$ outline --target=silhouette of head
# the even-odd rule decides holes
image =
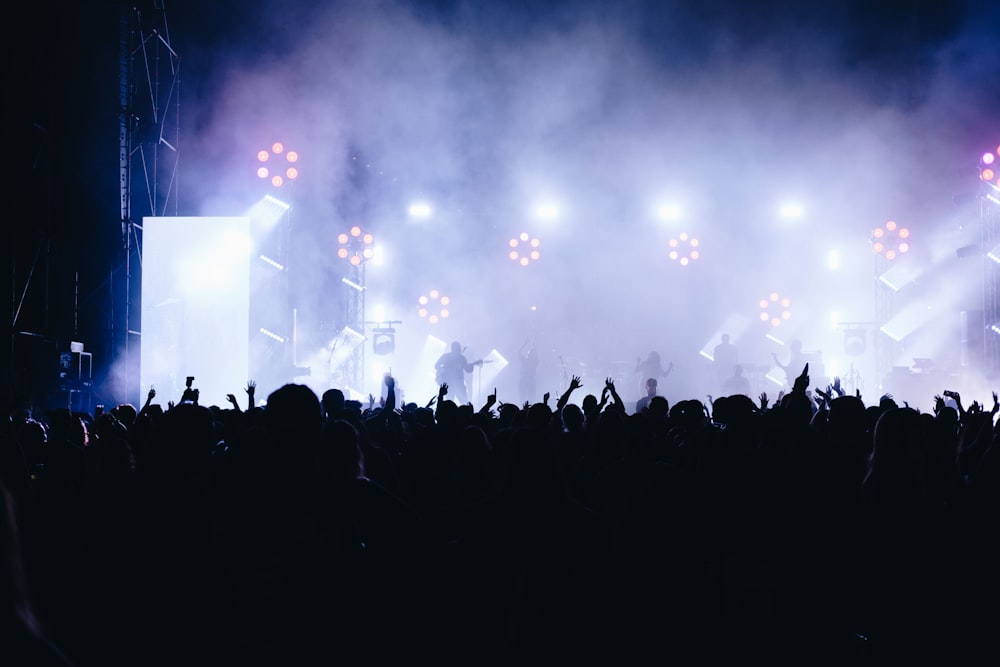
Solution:
[[[462,348],[461,344],[459,341],[455,341],[451,343],[451,351],[454,353],[460,353]]]
[[[344,409],[345,403],[345,396],[342,390],[337,388],[329,388],[322,395],[321,403],[324,411],[327,417],[339,413]]]

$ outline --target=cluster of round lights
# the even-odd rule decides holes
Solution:
[[[985,152],[981,158],[980,175],[982,180],[987,183],[995,187],[1000,188],[1000,175],[998,175],[997,164],[1000,159],[1000,146],[998,146],[994,152]]]
[[[668,245],[670,249],[668,255],[670,260],[678,262],[682,266],[686,266],[692,261],[696,260],[700,257],[699,244],[698,239],[691,237],[685,231],[676,238],[671,238]]]
[[[790,320],[791,316],[790,306],[792,301],[787,297],[781,297],[777,292],[773,292],[767,298],[763,298],[759,301],[760,311],[759,319],[763,322],[768,322],[772,327],[776,327],[780,325],[782,321]]]
[[[909,229],[900,226],[894,221],[890,220],[886,222],[884,226],[875,228],[872,233],[872,251],[889,261],[893,261],[901,254],[907,253],[910,248],[909,241],[910,233]]]
[[[277,188],[289,181],[295,180],[298,176],[298,170],[295,165],[300,157],[296,151],[287,150],[281,142],[274,142],[269,150],[265,149],[258,151],[257,156],[259,164],[257,171],[258,177],[263,180],[270,180],[271,185]]]
[[[450,297],[443,295],[437,290],[431,290],[428,294],[420,296],[418,300],[418,316],[432,324],[436,324],[442,319],[449,318],[449,313]]]
[[[508,254],[508,258],[522,266],[526,266],[532,262],[540,260],[540,253],[538,249],[540,245],[539,239],[532,237],[527,232],[522,232],[518,237],[511,239],[508,243],[510,250]]]
[[[339,233],[338,238],[339,247],[337,253],[338,258],[348,261],[353,266],[357,266],[374,256],[374,238],[372,234],[363,232],[359,226],[353,226],[348,233]]]

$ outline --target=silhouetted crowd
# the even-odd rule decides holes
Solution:
[[[286,384],[259,401],[250,382],[245,405],[201,405],[195,388],[161,405],[151,390],[143,407],[122,404],[98,413],[12,409],[1,440],[5,599],[1,665],[324,665],[426,660],[459,664],[722,664],[755,660],[798,665],[1000,664],[997,639],[1000,628],[1000,444],[995,423],[999,406],[937,395],[933,412],[920,412],[883,395],[873,402],[834,386],[811,392],[807,370],[775,400],[738,394],[702,401],[653,396],[637,413],[625,408],[610,378],[598,394],[583,393],[577,377],[561,396],[520,404],[498,402],[494,393],[481,407],[452,401],[446,383],[425,405],[396,403],[393,377],[386,376],[386,399],[355,401],[336,388],[319,395],[304,385]]]

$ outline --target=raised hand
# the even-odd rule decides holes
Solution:
[[[577,389],[583,386],[581,381],[581,377],[573,375],[571,379],[569,387],[572,391],[573,390]]]
[[[256,384],[254,380],[248,380],[247,387],[246,385],[245,392],[247,393],[249,401],[249,407],[252,408],[255,403],[255,396]]]
[[[233,408],[237,410],[241,410],[240,409],[238,402],[234,394],[230,393],[226,396],[229,403],[232,404]]]
[[[793,386],[793,392],[802,393],[806,391],[809,381],[809,364],[806,363],[800,375],[795,380]]]

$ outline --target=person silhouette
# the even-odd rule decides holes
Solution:
[[[646,383],[649,378],[653,378],[658,380],[667,378],[673,370],[673,364],[671,361],[666,368],[663,367],[660,354],[655,350],[650,352],[646,359],[637,358],[637,362],[635,372],[639,374],[640,379],[639,392],[640,396],[646,395]]]
[[[519,388],[520,399],[522,403],[531,402],[536,400],[537,371],[539,364],[539,358],[537,349],[532,339],[527,338],[519,350],[520,365]]]
[[[790,387],[794,380],[802,371],[807,361],[802,349],[802,341],[798,339],[793,339],[790,343],[789,360],[787,364],[782,362],[776,353],[772,353],[772,357],[776,365],[784,372],[786,378],[786,382]]]
[[[441,355],[435,364],[438,385],[448,384],[448,395],[453,396],[456,403],[462,405],[468,402],[468,392],[466,382],[466,373],[471,373],[476,366],[482,365],[482,359],[471,362],[466,358],[462,344],[458,341],[453,341],[449,351]]]
[[[635,413],[640,413],[648,407],[653,397],[657,395],[658,387],[658,383],[657,379],[653,377],[649,377],[646,381],[645,386],[645,395],[640,398],[636,403],[635,409]]]
[[[749,380],[743,373],[742,365],[738,364],[734,364],[731,370],[731,374],[723,382],[722,387],[724,396],[740,395],[751,396],[751,389]]]
[[[732,375],[734,366],[739,363],[738,354],[738,348],[731,341],[730,333],[723,333],[721,337],[721,342],[716,345],[713,350],[713,364],[716,371],[718,382],[723,383]]]

